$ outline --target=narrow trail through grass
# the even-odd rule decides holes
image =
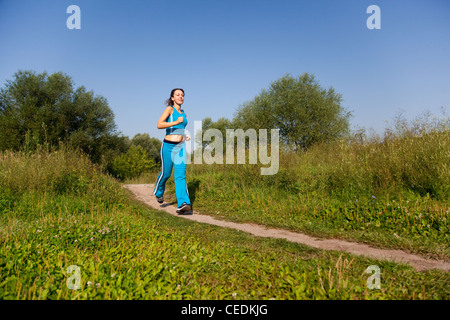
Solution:
[[[198,222],[239,230],[261,237],[268,237],[284,239],[293,242],[304,244],[315,248],[327,250],[344,251],[359,256],[361,255],[377,259],[387,260],[398,263],[405,263],[409,264],[417,270],[422,271],[433,269],[437,269],[445,271],[450,271],[450,263],[443,260],[436,260],[426,259],[417,255],[407,253],[401,250],[394,250],[375,248],[365,244],[336,239],[320,239],[303,234],[286,230],[267,228],[261,225],[245,223],[238,223],[216,219],[210,216],[199,214],[199,212],[189,215],[178,215],[176,212],[176,207],[170,203],[159,204],[156,200],[152,193],[154,186],[153,184],[127,184],[123,186],[132,192],[137,199],[156,209],[165,211],[170,214]]]

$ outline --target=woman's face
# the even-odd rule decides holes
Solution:
[[[175,103],[181,106],[183,104],[184,100],[184,95],[183,91],[179,90],[176,90],[173,95],[172,99],[174,102]]]

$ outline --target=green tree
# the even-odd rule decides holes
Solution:
[[[226,129],[232,129],[232,122],[224,117],[220,118],[215,122],[209,117],[202,119],[202,129],[203,135],[207,129],[216,129],[220,131],[224,140],[224,147],[225,145],[226,133]],[[201,144],[203,149],[213,141],[202,141],[201,142],[202,138],[199,134],[196,134],[195,139],[196,144],[200,145]],[[225,151],[225,146],[224,149]]]
[[[16,150],[22,148],[25,143],[34,145],[47,143],[56,147],[61,141],[85,151],[94,162],[108,161],[114,154],[126,151],[127,147],[127,138],[119,135],[116,130],[113,113],[104,97],[95,95],[92,91],[86,91],[84,85],[75,89],[72,79],[68,76],[60,72],[49,75],[45,72],[38,74],[32,71],[18,71],[14,76],[14,80],[8,80],[4,88],[0,88],[0,150],[11,149]],[[109,157],[104,151],[109,150]]]
[[[112,175],[121,180],[135,178],[141,175],[142,173],[150,171],[156,167],[156,165],[153,160],[149,158],[145,150],[139,145],[132,145],[127,152],[119,155],[115,157],[113,161],[109,164],[108,170]]]
[[[332,88],[324,89],[320,86],[313,75],[305,73],[296,78],[288,74],[284,76],[271,84],[268,90],[264,90],[252,100],[242,105],[237,111],[233,120],[233,127],[245,129],[280,129],[280,138],[288,145],[297,150],[305,150],[315,143],[332,140],[346,135],[349,131],[349,124],[350,112],[345,111],[341,105],[343,97]]]
[[[155,163],[159,163],[160,161],[160,157],[161,141],[158,139],[150,137],[147,133],[142,134],[138,133],[131,140],[131,144],[137,146],[141,146],[146,152],[150,159],[152,159]]]

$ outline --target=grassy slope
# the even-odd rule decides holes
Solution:
[[[305,153],[281,155],[279,172],[272,176],[260,176],[258,165],[191,165],[188,171],[189,189],[195,208],[205,213],[237,221],[251,222],[305,232],[320,237],[337,237],[369,243],[376,246],[398,248],[436,258],[449,258],[450,230],[448,220],[450,192],[450,131],[417,137],[392,138],[363,144],[338,143],[320,146]],[[173,184],[169,184],[169,190],[174,191]]]
[[[1,190],[0,195],[0,299],[272,299],[449,299],[449,275],[440,271],[416,272],[410,267],[332,252],[324,252],[281,240],[259,239],[241,232],[185,221],[148,208],[129,199],[125,190],[114,180],[100,173],[85,158],[70,151],[62,151],[54,153],[40,152],[32,154],[20,153],[2,153],[0,159]],[[374,263],[382,269],[381,291],[367,289],[365,269]],[[69,290],[66,284],[73,274],[66,272],[71,264],[80,267],[81,290]]]

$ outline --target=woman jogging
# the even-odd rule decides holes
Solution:
[[[184,101],[184,89],[176,88],[171,91],[170,97],[166,102],[167,106],[163,113],[159,119],[157,125],[157,129],[166,129],[166,134],[161,149],[161,156],[162,170],[158,177],[153,193],[156,197],[159,203],[163,203],[163,197],[166,182],[172,174],[172,168],[174,168],[174,173],[175,189],[178,207],[176,213],[184,213],[191,210],[191,204],[186,182],[186,149],[185,140],[189,141],[190,137],[185,135],[185,128],[187,124],[187,120],[185,112],[180,108]]]

